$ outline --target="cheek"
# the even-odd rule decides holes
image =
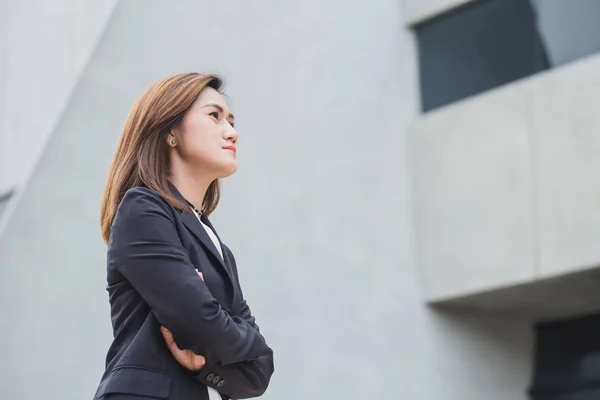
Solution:
[[[187,159],[191,161],[204,162],[209,162],[220,156],[221,148],[218,133],[212,121],[191,121],[186,125],[182,135],[184,139],[182,145],[182,155]]]

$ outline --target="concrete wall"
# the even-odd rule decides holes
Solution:
[[[34,399],[90,398],[99,380],[110,335],[107,296],[105,292],[105,249],[98,230],[98,208],[107,170],[121,126],[134,98],[152,81],[170,73],[193,70],[219,72],[226,76],[240,132],[239,173],[225,182],[223,202],[213,219],[220,233],[236,254],[246,296],[276,354],[276,373],[265,399],[400,398],[459,400],[470,399],[495,400],[524,399],[529,377],[532,338],[529,321],[508,317],[495,318],[430,310],[423,303],[420,268],[415,261],[409,157],[412,151],[407,132],[418,110],[415,57],[411,34],[404,29],[404,15],[397,1],[360,2],[309,0],[294,4],[274,0],[171,3],[157,0],[120,1],[0,241],[0,327],[5,337],[0,343],[0,399]]]
[[[403,0],[404,10],[404,22],[408,25],[413,25],[452,9],[463,5],[474,0]]]
[[[600,84],[600,56],[595,55],[587,58],[454,104],[422,116],[412,128],[416,149],[415,163],[416,201],[418,210],[417,237],[428,299],[436,301],[576,272],[600,265],[600,218],[597,211],[600,188],[596,172],[600,166],[597,155],[600,150],[597,128],[600,123],[597,111],[600,104],[595,88]]]
[[[445,298],[504,285],[510,285],[532,279],[535,253],[533,232],[531,168],[529,125],[531,112],[530,83],[526,81],[506,86],[499,90],[488,92],[423,115],[413,126],[414,160],[417,241],[419,248],[419,261],[423,269],[425,290],[429,299]]]
[[[6,174],[7,165],[1,160],[6,160],[7,154],[7,147],[5,143],[6,119],[6,104],[7,100],[4,88],[7,86],[6,69],[6,64],[7,60],[6,55],[7,29],[6,29],[8,20],[7,11],[7,1],[5,0],[0,1],[0,196],[5,196],[8,190],[8,185],[2,182],[7,181]]]
[[[8,7],[8,0],[0,1],[0,197],[6,197],[10,188],[8,181],[8,149],[6,137],[7,116],[7,98],[6,94],[7,78],[6,68],[7,60],[6,48],[7,40],[7,29],[8,17],[7,13]],[[0,203],[5,204],[5,201],[0,201]]]
[[[1,23],[0,31],[0,195],[22,185],[31,171],[65,107],[66,103],[84,65],[92,51],[117,0],[102,1],[60,0],[51,1],[41,0],[2,0],[0,7]]]

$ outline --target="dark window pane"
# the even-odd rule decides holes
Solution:
[[[498,86],[532,74],[547,68],[548,64],[536,26],[534,10],[528,0],[488,0],[475,2],[416,26],[416,33],[418,39],[422,101],[422,108],[426,111]]]
[[[530,75],[551,67],[557,66],[600,51],[600,0],[479,0],[415,26],[419,51],[421,97],[423,110],[427,111]]]
[[[600,314],[572,320],[541,324],[536,329],[536,347],[534,377],[531,392],[531,398],[535,400],[575,400],[600,399]]]
[[[596,400],[600,399],[600,388],[592,389],[578,391],[570,393],[559,395],[553,395],[542,399],[555,400]]]

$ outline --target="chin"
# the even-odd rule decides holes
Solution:
[[[237,170],[237,163],[233,162],[223,166],[220,170],[219,178],[225,178],[234,174]]]

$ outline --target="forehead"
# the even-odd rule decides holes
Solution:
[[[196,100],[196,104],[197,104],[201,107],[207,104],[211,103],[220,105],[224,110],[228,112],[230,111],[227,103],[222,95],[218,91],[213,88],[207,87],[199,94]]]

